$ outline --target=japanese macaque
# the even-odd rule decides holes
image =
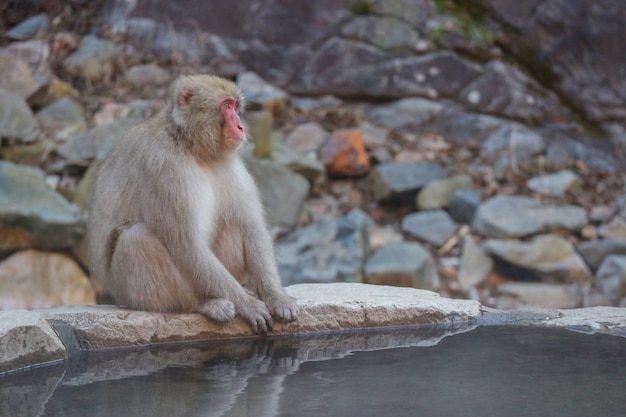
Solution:
[[[100,168],[96,182],[89,218],[90,265],[94,276],[119,304],[134,309],[164,312],[199,312],[217,322],[228,322],[238,315],[245,319],[258,334],[272,329],[273,319],[289,321],[295,319],[298,311],[296,300],[286,294],[280,282],[273,250],[273,243],[267,228],[257,187],[237,151],[246,140],[245,128],[240,117],[243,101],[241,91],[229,81],[208,74],[179,77],[172,85],[167,104],[157,115],[132,129],[119,140]]]

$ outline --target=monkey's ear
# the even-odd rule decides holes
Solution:
[[[177,104],[180,106],[184,106],[188,104],[190,99],[193,95],[193,93],[189,90],[185,89],[182,93],[179,94],[177,100]]]

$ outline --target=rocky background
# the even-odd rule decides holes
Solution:
[[[475,299],[488,306],[515,308],[530,305],[561,308],[601,305],[626,305],[626,192],[624,186],[626,127],[626,4],[620,0],[396,0],[291,2],[287,0],[252,1],[146,0],[7,0],[0,7],[0,309],[107,301],[88,272],[84,242],[86,210],[95,171],[123,129],[155,113],[163,104],[169,80],[181,73],[210,72],[234,79],[249,99],[246,117],[255,144],[246,149],[246,162],[260,185],[276,241],[281,273],[285,285],[308,282],[361,282],[431,289],[450,297]]]

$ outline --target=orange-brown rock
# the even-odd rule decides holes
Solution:
[[[25,250],[14,254],[0,263],[0,310],[15,309],[35,309],[59,305],[72,304],[95,304],[95,291],[89,280],[78,264],[68,257],[60,254],[43,252],[34,250]]]
[[[341,129],[333,132],[328,141],[324,144],[320,150],[321,158],[330,174],[335,175],[355,177],[364,175],[368,173],[371,168],[368,155],[365,149],[364,141],[362,132],[358,129]]]

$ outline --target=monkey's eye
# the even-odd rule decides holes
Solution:
[[[239,112],[240,105],[239,102],[231,99],[228,99],[223,101],[222,106],[225,109],[229,109],[233,108],[235,111]]]

